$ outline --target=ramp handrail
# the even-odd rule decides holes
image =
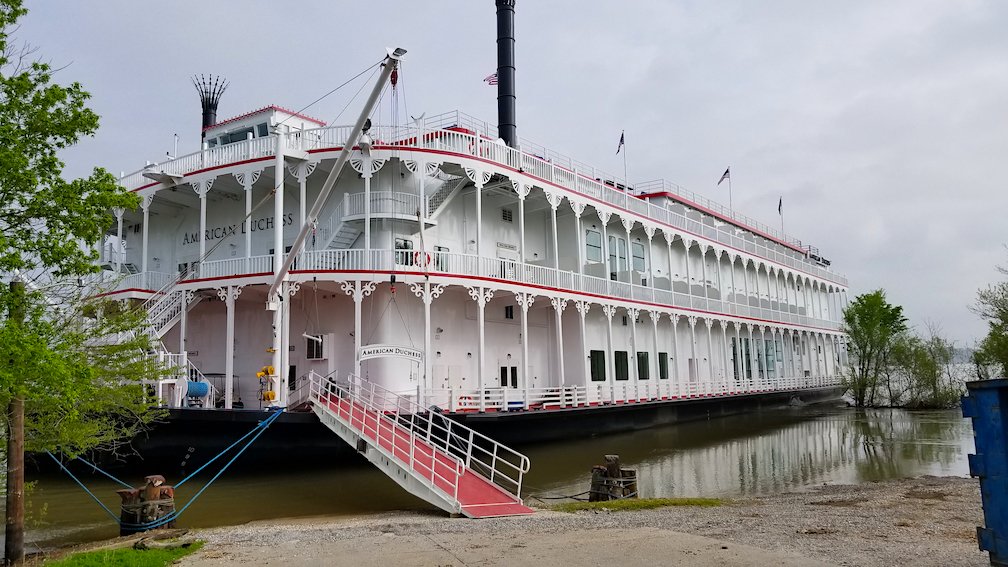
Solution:
[[[426,408],[409,399],[371,382],[351,376],[344,380],[328,379],[327,384],[394,424],[410,428],[414,436],[442,452],[454,458],[467,468],[520,499],[523,475],[528,472],[530,465],[529,458],[461,424],[442,415],[437,407]],[[314,389],[316,382],[321,393],[324,379],[316,374],[312,379]]]
[[[452,461],[452,477],[448,477],[438,471],[438,457],[435,444],[428,442],[429,453],[414,442],[418,438],[427,439],[417,435],[410,419],[410,423],[403,423],[396,414],[395,419],[366,400],[352,394],[349,382],[339,383],[331,378],[324,378],[311,370],[310,375],[311,392],[310,399],[316,400],[339,417],[347,420],[354,429],[366,435],[373,435],[376,448],[402,464],[415,475],[428,482],[431,489],[436,489],[448,495],[457,512],[461,508],[458,497],[458,480],[464,473],[464,466],[459,460],[447,455]],[[365,410],[358,416],[352,409],[344,412],[327,404],[332,398],[348,400]],[[409,456],[405,460],[395,451],[397,439],[409,443]],[[382,445],[383,441],[389,443],[393,449],[389,450]],[[418,456],[429,458],[429,465]],[[439,480],[448,487],[439,484]],[[428,431],[434,430],[428,426]]]

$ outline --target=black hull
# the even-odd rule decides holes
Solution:
[[[725,398],[704,398],[525,412],[457,413],[450,417],[504,444],[518,446],[627,431],[783,407],[798,401],[807,404],[839,399],[843,389],[838,386],[812,390],[739,395]],[[258,410],[177,410],[170,410],[167,420],[132,441],[133,452],[119,457],[105,456],[97,460],[103,466],[152,474],[174,475],[192,471],[254,428],[269,413]],[[319,422],[312,412],[289,412],[279,417],[233,465],[234,469],[254,470],[295,464],[299,466],[328,465],[335,463],[360,464],[365,462],[354,450]]]

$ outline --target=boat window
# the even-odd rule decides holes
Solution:
[[[639,242],[632,242],[631,246],[633,265],[633,270],[641,272],[645,271],[645,252],[643,244]]]
[[[436,271],[446,271],[447,258],[439,254],[434,254],[434,266]],[[450,251],[449,248],[442,246],[434,246],[434,251],[437,253],[447,253]]]
[[[509,208],[502,208],[502,221],[510,223],[513,222],[513,210]]]
[[[629,376],[628,371],[628,355],[627,351],[615,351],[614,356],[616,380],[619,381],[627,381]]]
[[[514,306],[512,305],[509,305],[505,306],[505,319],[514,319]]]
[[[591,381],[596,382],[605,382],[606,376],[605,351],[597,350],[592,350],[590,353],[590,371]]]
[[[320,360],[324,358],[323,351],[323,336],[313,336],[310,338],[306,338],[306,360]]]
[[[268,123],[262,123],[257,126],[257,131],[258,137],[267,137],[269,134]]]
[[[590,262],[602,262],[602,237],[601,232],[591,229],[586,229],[586,259]]]
[[[649,352],[637,352],[637,375],[639,380],[647,380],[650,378],[649,371]]]
[[[237,142],[245,140],[248,136],[248,135],[253,133],[253,127],[248,127],[221,135],[221,145],[225,144]]]
[[[208,147],[211,148],[216,147],[217,145],[217,139],[215,138],[211,138],[208,142]]]
[[[395,247],[396,263],[402,265],[414,265],[413,243],[412,240],[400,238],[396,238],[394,245]]]
[[[664,352],[658,352],[659,378],[661,380],[667,380],[669,376],[668,369],[668,353]]]
[[[626,270],[627,266],[627,257],[626,240],[615,236],[609,236],[609,262],[611,279],[617,279],[616,274],[621,271]]]

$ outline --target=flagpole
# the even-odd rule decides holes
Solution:
[[[622,147],[623,151],[624,171],[624,182],[625,186],[624,190],[627,191],[629,190],[629,184],[627,172],[627,160],[626,156],[627,156],[625,141]]]
[[[728,170],[729,172],[728,178],[729,184],[729,209],[733,211],[732,198],[732,182],[730,172],[730,166]]]

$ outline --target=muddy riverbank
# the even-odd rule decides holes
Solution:
[[[456,565],[655,565],[936,565],[988,565],[987,555],[976,548],[975,527],[983,523],[977,480],[953,477],[922,477],[851,485],[825,485],[806,490],[732,499],[719,508],[673,507],[647,511],[563,513],[545,510],[530,517],[480,520],[452,519],[424,512],[401,512],[357,517],[286,519],[202,530],[197,535],[208,543],[203,550],[181,562],[191,567],[234,565]]]

